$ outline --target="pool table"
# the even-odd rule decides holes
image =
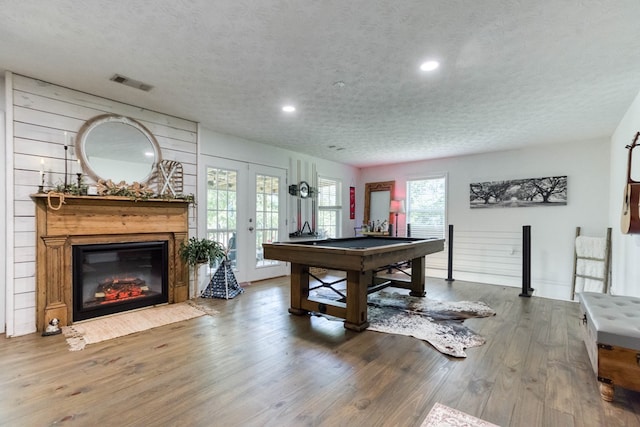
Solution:
[[[388,285],[409,289],[412,296],[425,297],[425,255],[444,250],[444,239],[431,239],[367,236],[363,237],[269,243],[263,243],[264,258],[291,262],[291,300],[290,313],[300,315],[313,311],[345,319],[344,328],[361,332],[369,326],[367,315],[367,294]],[[316,267],[346,272],[346,296],[341,300],[309,299],[310,277],[321,280],[309,271],[311,267]],[[384,269],[388,266],[407,261],[411,263],[411,279],[407,281],[382,281],[376,279],[376,272]],[[332,283],[324,284],[329,287]]]

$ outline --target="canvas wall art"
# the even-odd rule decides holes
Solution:
[[[567,176],[557,176],[555,177],[534,178],[474,183],[470,183],[470,208],[520,207],[539,206],[561,206],[567,204]]]

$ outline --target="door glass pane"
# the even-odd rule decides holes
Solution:
[[[237,216],[237,172],[234,170],[230,170],[215,168],[207,168],[207,238],[222,243],[229,250],[228,257],[234,269],[237,264],[236,249]]]
[[[262,244],[274,242],[278,241],[279,209],[279,194],[280,180],[278,177],[258,174],[256,177],[256,227],[255,232],[256,242],[256,267],[270,266],[278,263],[279,261],[264,259]]]

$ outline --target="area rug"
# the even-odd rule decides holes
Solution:
[[[498,427],[498,426],[465,413],[438,403],[436,403],[433,407],[424,421],[421,425],[421,427]]]
[[[396,292],[379,291],[368,296],[368,319],[370,324],[367,330],[410,336],[423,340],[429,343],[441,353],[460,358],[466,358],[465,349],[480,346],[487,342],[484,338],[462,324],[465,319],[495,316],[495,311],[484,302],[473,302],[469,301],[451,302],[433,300],[428,298],[414,297]],[[322,296],[331,298],[330,293]],[[323,289],[321,293],[327,292]]]
[[[100,342],[146,330],[214,313],[212,309],[201,306],[191,301],[187,302],[158,306],[95,319],[62,327],[62,331],[66,338],[70,351],[83,350],[86,345]]]

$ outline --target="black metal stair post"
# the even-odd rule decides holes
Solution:
[[[451,224],[449,224],[448,229],[448,275],[445,280],[448,282],[452,282],[456,279],[453,278],[453,242],[454,226]]]
[[[523,228],[523,248],[522,252],[523,256],[522,263],[522,292],[518,295],[521,297],[531,297],[534,290],[531,286],[531,226],[526,224]]]

